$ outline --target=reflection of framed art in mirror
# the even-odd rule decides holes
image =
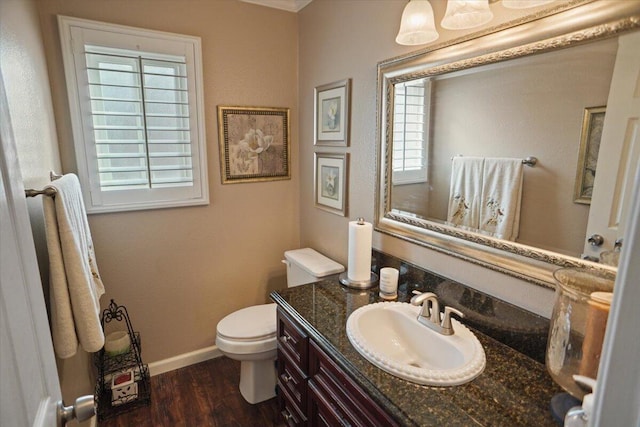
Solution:
[[[591,204],[591,196],[596,173],[597,163],[606,107],[591,107],[584,110],[581,138],[580,143],[575,185],[574,200],[576,203],[587,204]]]

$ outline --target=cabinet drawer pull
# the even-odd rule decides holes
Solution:
[[[281,414],[285,421],[289,421],[294,418],[293,417],[288,411],[286,409],[282,411]]]
[[[285,373],[282,378],[282,380],[286,383],[287,383],[292,380],[293,380],[293,377],[290,375]]]
[[[281,338],[282,342],[287,343],[292,339],[289,336],[285,335],[284,334]]]

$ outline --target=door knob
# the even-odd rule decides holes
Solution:
[[[622,248],[623,242],[623,238],[617,238],[614,244],[614,250],[616,250],[620,251]]]
[[[62,400],[58,401],[57,418],[57,423],[58,427],[64,427],[66,423],[74,419],[80,422],[87,420],[94,416],[96,413],[96,407],[94,397],[93,395],[87,395],[77,398],[72,406],[65,406]]]
[[[598,234],[592,234],[588,239],[589,244],[592,246],[601,246],[604,242],[604,237]]]

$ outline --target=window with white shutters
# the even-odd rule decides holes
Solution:
[[[71,109],[78,168],[88,212],[104,212],[208,204],[203,118],[200,39],[64,17],[59,17]]]
[[[394,98],[393,145],[393,159],[392,164],[394,185],[427,182],[428,152],[427,148],[428,126],[428,116],[429,82],[422,80],[408,83],[399,83],[394,86]]]

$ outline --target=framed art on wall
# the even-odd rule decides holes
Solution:
[[[349,142],[350,112],[350,79],[343,80],[320,86],[315,88],[314,124],[314,145],[339,146],[348,146]]]
[[[606,108],[607,107],[597,107],[585,108],[583,116],[583,122],[581,136],[574,194],[574,202],[584,204],[590,204],[597,164]]]
[[[315,153],[315,185],[314,189],[315,199],[315,206],[321,209],[343,216],[347,216],[347,197],[348,153]]]
[[[222,184],[279,180],[290,179],[289,108],[218,106],[218,119],[221,169]]]

